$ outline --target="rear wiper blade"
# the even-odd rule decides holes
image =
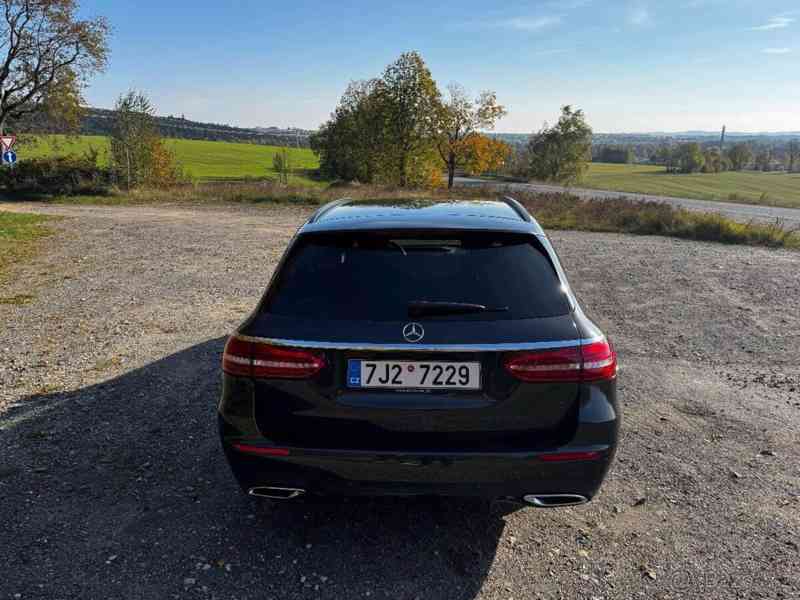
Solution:
[[[509,307],[489,307],[483,304],[460,302],[446,302],[419,300],[417,301],[412,301],[408,303],[408,313],[410,317],[434,316],[441,315],[467,314],[489,312],[507,312]]]

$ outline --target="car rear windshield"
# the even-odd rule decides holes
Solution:
[[[472,320],[523,319],[563,315],[569,313],[569,304],[552,264],[535,238],[521,235],[446,233],[406,236],[395,232],[379,235],[351,234],[341,235],[318,234],[301,239],[290,254],[260,310],[276,315],[312,319],[395,321],[409,320],[409,307],[427,303],[442,303],[445,307],[420,317],[426,319]],[[457,305],[450,315],[447,303],[481,305],[488,310],[459,310]]]

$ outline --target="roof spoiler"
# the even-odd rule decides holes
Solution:
[[[505,196],[501,198],[503,202],[504,202],[514,210],[523,221],[529,222],[533,222],[532,217],[520,202],[510,196]]]
[[[308,220],[308,224],[312,224],[318,222],[323,216],[336,208],[346,205],[354,201],[353,198],[346,197],[329,202],[317,210]],[[520,202],[510,196],[504,196],[500,199],[505,203],[525,222],[534,222],[532,217]]]
[[[324,205],[315,212],[308,221],[309,225],[318,221],[327,213],[336,208],[348,204],[354,200],[351,198],[347,197],[332,201]]]

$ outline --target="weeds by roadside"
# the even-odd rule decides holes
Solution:
[[[627,233],[642,235],[657,235],[704,241],[761,246],[800,249],[800,230],[788,228],[779,222],[766,223],[753,221],[744,223],[730,219],[718,213],[697,212],[676,208],[664,203],[649,201],[639,201],[622,198],[603,200],[587,200],[572,196],[553,194],[541,195],[524,194],[516,196],[545,228]]]
[[[739,222],[717,213],[703,213],[677,208],[665,203],[624,198],[590,200],[564,193],[539,193],[515,190],[507,192],[525,205],[546,229],[563,229],[668,236],[695,240],[748,245],[800,249],[800,230],[785,227],[782,223]],[[209,183],[177,186],[169,189],[137,189],[125,193],[119,192],[106,196],[74,196],[58,198],[57,202],[76,204],[95,204],[126,205],[162,203],[195,204],[245,203],[260,204],[295,204],[317,206],[338,198],[347,197],[357,200],[390,200],[439,199],[444,200],[497,198],[498,190],[492,187],[474,187],[451,190],[414,190],[363,185],[332,185],[325,188],[280,185],[273,182],[260,181],[244,183]]]
[[[48,219],[40,215],[11,213],[0,210],[0,283],[5,279],[7,269],[14,264],[28,257],[34,252],[40,239],[50,234],[51,230],[42,224]],[[21,303],[25,300],[20,296],[9,300],[8,304],[16,304]]]

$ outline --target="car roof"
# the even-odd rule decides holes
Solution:
[[[431,200],[421,199],[399,200],[359,200],[343,199],[332,202],[319,209],[301,229],[301,233],[401,229],[445,229],[495,231],[544,235],[542,228],[517,201],[507,197],[500,200]]]

